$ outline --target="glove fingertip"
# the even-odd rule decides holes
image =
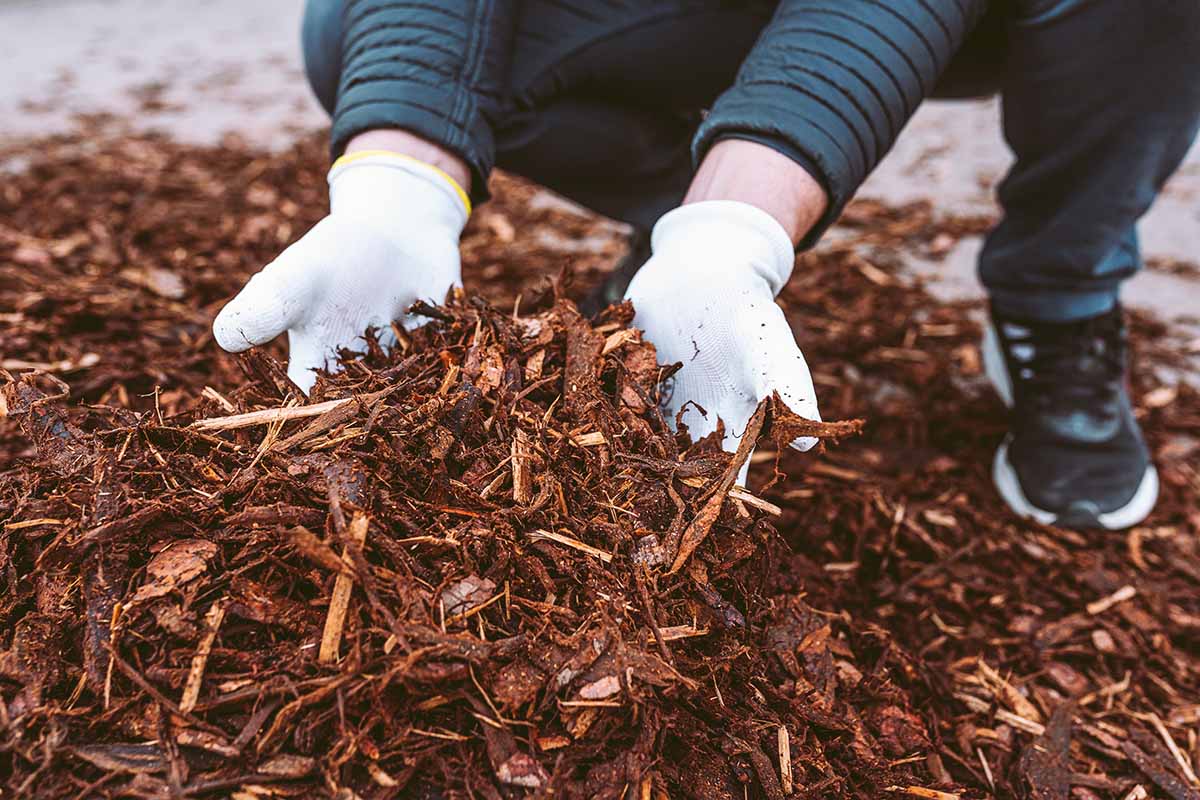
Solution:
[[[313,386],[316,380],[316,374],[313,367],[303,364],[293,359],[289,364],[287,372],[288,377],[306,396],[310,394]]]
[[[214,320],[212,330],[217,343],[227,352],[240,353],[254,346],[268,342],[283,331],[272,329],[274,326],[264,326],[261,319],[246,313],[240,307],[239,298],[236,298],[223,308]]]
[[[273,276],[261,272],[252,278],[242,290],[221,309],[213,323],[213,333],[219,345],[227,351],[236,353],[269,342],[292,326],[295,309],[299,308],[279,286]]]
[[[227,313],[228,306],[217,315],[213,322],[212,329],[214,338],[219,346],[224,350],[231,353],[239,353],[249,349],[255,345],[243,334],[239,330],[237,324],[230,319],[233,315]]]

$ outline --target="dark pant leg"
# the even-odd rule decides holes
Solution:
[[[602,3],[586,0],[533,0],[523,3],[514,46],[511,85],[511,111],[496,133],[498,166],[530,178],[595,211],[645,229],[682,200],[694,171],[689,144],[700,120],[700,113],[729,83],[772,12],[766,4],[745,4],[738,9],[723,1]]]
[[[647,231],[661,215],[680,203],[690,183],[692,168],[688,144],[696,126],[696,121],[601,101],[569,96],[547,102],[544,107],[512,114],[508,123],[497,131],[497,166],[537,182],[591,210]]]
[[[980,276],[996,304],[1007,313],[1043,320],[1071,320],[1105,312],[1115,303],[1120,282],[1135,272],[1140,263],[1135,224],[1183,158],[1200,125],[1200,3],[1193,0],[1018,0],[1009,30],[1009,54],[1003,91],[1005,135],[1018,160],[998,191],[1005,218],[987,241],[980,263]]]

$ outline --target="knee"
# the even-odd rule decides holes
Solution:
[[[306,0],[301,30],[302,52],[306,75],[313,92],[326,111],[332,114],[337,101],[337,91],[341,69],[341,37],[344,0]]]

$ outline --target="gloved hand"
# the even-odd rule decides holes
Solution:
[[[625,294],[636,310],[634,323],[656,347],[660,363],[683,362],[665,405],[671,419],[686,405],[682,417],[694,441],[714,431],[719,417],[726,425],[722,448],[734,452],[759,401],[776,391],[791,410],[805,419],[820,420],[811,374],[781,309],[773,300],[790,276],[794,261],[792,242],[781,225],[771,215],[749,204],[733,201],[705,201],[682,206],[664,215],[652,229],[652,256],[634,278]],[[792,446],[805,452],[816,444],[817,439],[806,437],[795,440]],[[738,480],[744,485],[747,466]]]
[[[226,351],[239,352],[267,342],[286,330],[289,342],[289,377],[307,393],[316,379],[312,370],[334,363],[336,348],[361,346],[363,333],[370,326],[378,327],[381,344],[394,345],[391,322],[398,319],[407,330],[425,321],[404,313],[417,299],[440,304],[450,287],[461,285],[459,239],[469,214],[469,202],[459,186],[442,171],[413,159],[391,153],[366,151],[341,158],[329,172],[331,213],[252,278],[240,293],[223,308],[212,325],[216,340]]]

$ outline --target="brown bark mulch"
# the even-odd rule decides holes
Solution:
[[[388,355],[369,343],[305,401],[285,379],[279,345],[240,359],[220,352],[208,331],[213,314],[250,274],[323,215],[325,154],[316,138],[282,154],[183,146],[152,137],[96,140],[69,137],[30,144],[25,169],[0,185],[0,780],[11,797],[660,797],[1197,798],[1200,721],[1200,403],[1193,389],[1163,381],[1176,363],[1167,329],[1136,317],[1134,395],[1163,476],[1163,501],[1147,524],[1122,534],[1072,532],[1016,521],[993,496],[987,473],[1005,418],[980,376],[977,307],[938,304],[894,267],[902,252],[937,257],[987,220],[938,218],[926,203],[895,210],[864,201],[849,210],[835,243],[802,258],[782,300],[811,364],[826,418],[865,421],[827,425],[823,452],[803,455],[778,447],[804,425],[770,402],[759,410],[751,492],[731,486],[742,457],[671,432],[654,404],[662,368],[620,305],[588,320],[572,304],[621,252],[615,227],[502,175],[463,244],[467,286]]]

